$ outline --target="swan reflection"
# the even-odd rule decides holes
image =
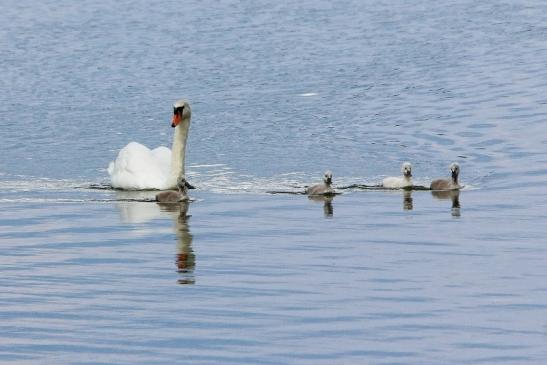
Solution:
[[[161,213],[156,204],[152,204],[149,202],[154,201],[156,191],[131,191],[115,190],[116,206],[120,215],[120,220],[124,223],[128,223],[132,224],[139,223],[144,223],[161,217]]]
[[[190,203],[186,201],[172,204],[158,203],[150,201],[154,198],[156,192],[142,192],[116,191],[116,198],[121,201],[115,202],[120,215],[120,219],[123,223],[136,224],[142,224],[156,219],[160,219],[164,218],[166,214],[173,220],[173,230],[177,239],[177,245],[175,259],[177,271],[181,276],[177,282],[181,284],[191,284],[195,283],[194,271],[195,267],[195,254],[192,247],[193,236],[190,231],[188,221],[190,217],[188,213]],[[148,227],[141,232],[144,234],[149,234]]]
[[[318,203],[323,202],[323,207],[324,217],[328,218],[333,216],[333,207],[332,202],[334,198],[334,195],[312,195],[308,196],[309,201],[310,200]]]
[[[444,191],[431,191],[432,195],[437,199],[442,200],[451,200],[452,204],[451,211],[451,215],[455,217],[459,217],[461,215],[460,208],[460,202],[459,200],[460,190],[448,190]]]
[[[193,237],[190,231],[188,221],[191,216],[188,215],[189,203],[187,200],[176,204],[170,204],[158,203],[162,211],[172,214],[174,222],[174,228],[177,239],[177,245],[176,262],[177,270],[181,277],[178,281],[179,284],[194,284],[195,282],[194,272],[195,266],[195,255],[192,246]]]

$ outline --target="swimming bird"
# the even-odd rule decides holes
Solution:
[[[152,150],[137,142],[131,142],[120,151],[115,161],[109,162],[108,171],[113,187],[126,190],[141,190],[156,189],[160,190],[173,189],[177,186],[177,179],[185,174],[185,151],[191,117],[191,109],[189,103],[185,100],[178,100],[174,105],[172,124],[174,131],[172,150],[162,146]]]
[[[187,193],[186,179],[182,176],[178,178],[177,183],[178,192],[176,191],[166,191],[156,194],[155,198],[158,203],[177,203],[187,201],[189,200]]]
[[[330,171],[325,171],[323,179],[323,183],[311,186],[306,189],[306,194],[311,195],[327,195],[334,194],[335,192],[331,185],[332,185],[332,172]]]
[[[408,187],[412,186],[412,165],[408,162],[404,162],[401,167],[401,171],[403,174],[403,176],[395,177],[388,177],[384,178],[382,183],[382,187],[387,188],[395,189]]]
[[[458,178],[460,170],[459,163],[453,162],[450,166],[451,175],[451,179],[437,179],[432,181],[430,185],[430,190],[456,190],[462,188],[458,182]]]

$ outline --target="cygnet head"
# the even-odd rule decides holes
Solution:
[[[187,184],[186,180],[184,176],[180,176],[177,180],[177,188],[179,189],[180,193],[186,195],[187,191]]]
[[[459,175],[460,169],[459,164],[455,162],[453,162],[450,166],[451,175],[453,180],[456,181],[457,181]]]
[[[185,120],[189,120],[189,119],[191,115],[191,109],[189,104],[186,100],[182,99],[177,101],[173,104],[174,111],[172,122],[172,127],[175,127],[180,124],[181,121]]]
[[[332,182],[332,172],[328,170],[324,173],[323,182],[324,180],[325,184],[330,185]]]
[[[407,162],[404,162],[401,167],[401,172],[403,173],[404,177],[408,178],[412,177],[412,167],[411,163]]]

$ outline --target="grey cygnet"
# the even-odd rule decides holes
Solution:
[[[311,195],[330,195],[335,193],[335,192],[331,185],[332,185],[332,172],[330,171],[326,171],[323,178],[323,183],[311,186],[306,189],[306,194]]]
[[[183,201],[188,201],[187,189],[187,183],[185,178],[182,176],[177,179],[177,185],[178,191],[166,191],[156,194],[155,198],[157,202],[162,203],[177,203]]]
[[[451,175],[451,179],[437,179],[432,181],[430,185],[431,190],[456,190],[462,188],[458,182],[458,178],[460,170],[459,163],[453,162],[450,166]]]

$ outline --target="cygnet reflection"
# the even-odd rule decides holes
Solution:
[[[311,195],[307,197],[309,200],[320,203],[323,202],[323,207],[324,217],[329,218],[333,216],[333,207],[332,202],[334,198],[333,194],[329,196],[325,195]]]
[[[177,204],[169,203],[157,203],[160,207],[161,211],[169,213],[173,219],[174,225],[174,231],[177,238],[177,247],[176,260],[177,272],[182,276],[176,281],[180,284],[194,284],[195,282],[194,272],[195,266],[195,255],[192,246],[193,237],[190,231],[188,223],[190,215],[188,215],[189,203],[188,201],[182,201]]]
[[[411,210],[413,209],[413,205],[412,190],[403,190],[403,210]]]
[[[442,200],[451,200],[452,204],[451,209],[451,215],[458,218],[461,214],[460,209],[461,208],[459,198],[460,190],[446,190],[444,191],[431,191],[432,195],[437,199]]]

